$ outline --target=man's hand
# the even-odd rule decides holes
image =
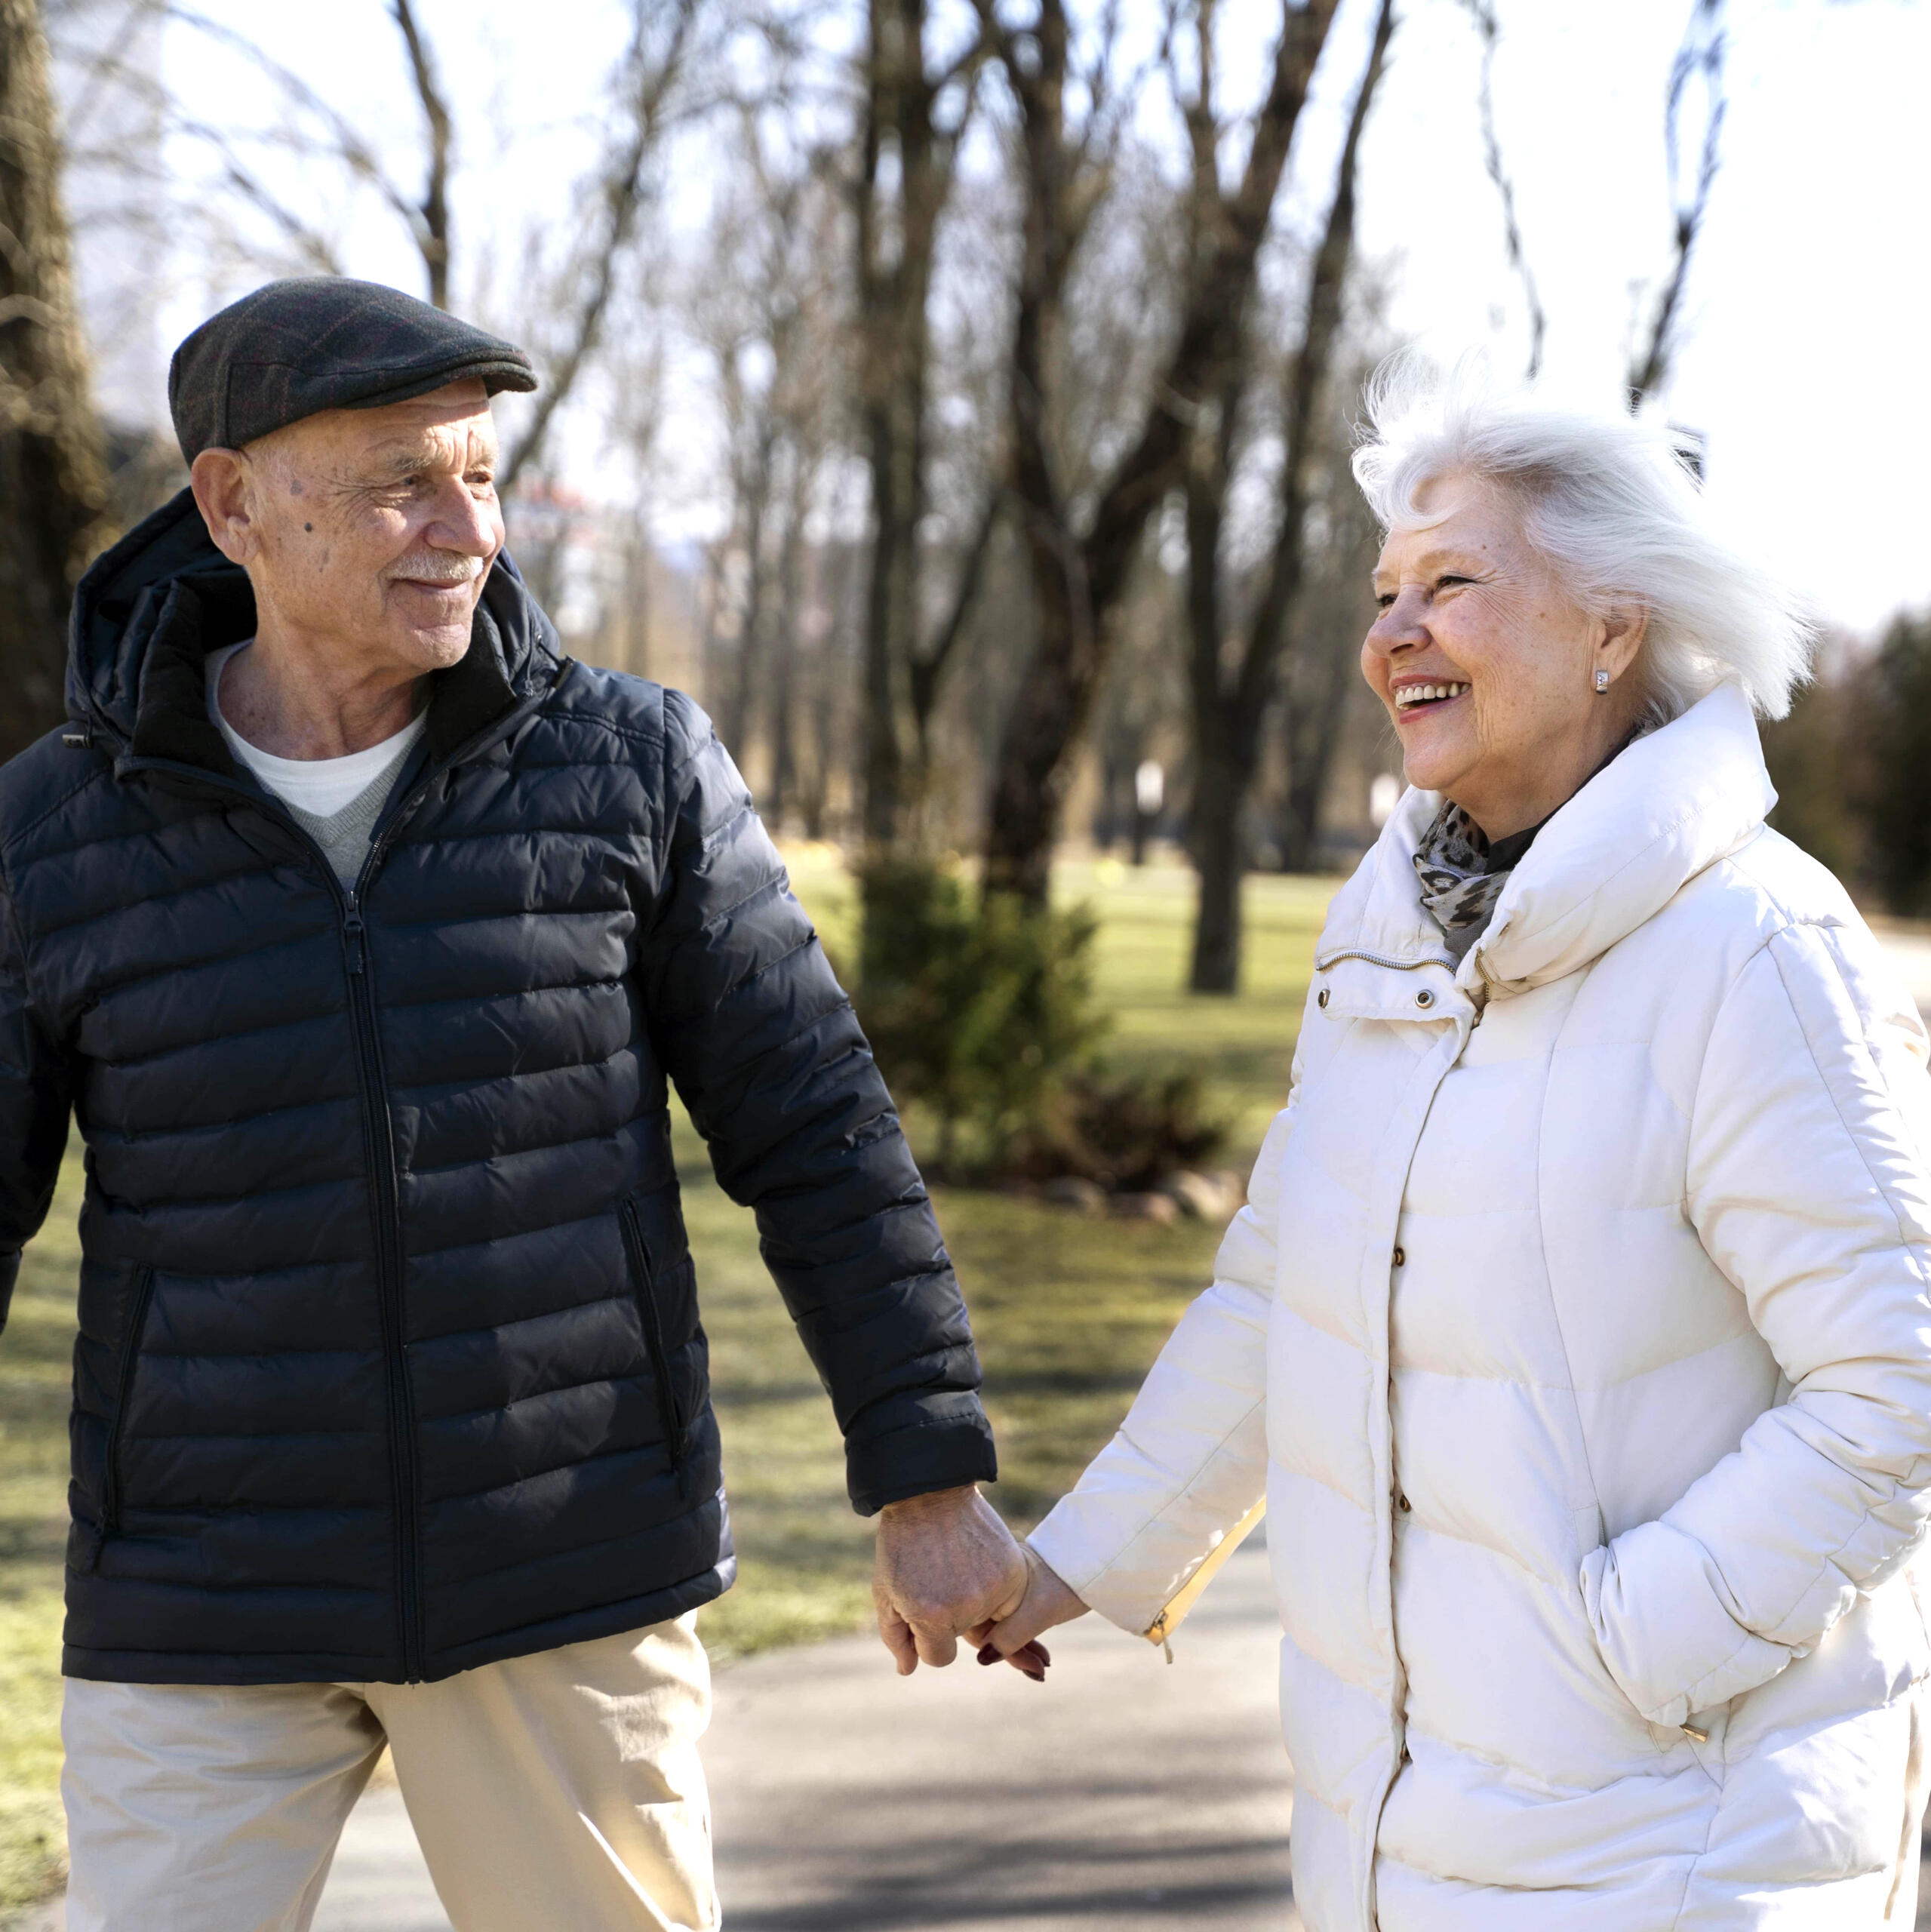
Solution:
[[[1035,1640],[1045,1630],[1087,1614],[1090,1607],[1029,1545],[1022,1550],[1028,1571],[1028,1584],[1022,1601],[1009,1614],[971,1629],[969,1635],[979,1648],[979,1661],[984,1665],[1004,1660],[1024,1670],[1029,1656],[1040,1660],[1041,1666],[1050,1657]]]
[[[1008,1617],[1019,1607],[1027,1592],[1028,1570],[1025,1557],[1002,1521],[972,1485],[918,1497],[884,1506],[878,1525],[873,1589],[880,1634],[902,1675],[912,1674],[920,1661],[941,1667],[954,1661],[958,1635]]]

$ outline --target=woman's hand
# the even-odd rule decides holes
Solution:
[[[1036,1681],[1043,1681],[1051,1654],[1035,1640],[1043,1631],[1087,1614],[1089,1607],[1027,1544],[1021,1544],[1029,1572],[1026,1591],[1018,1607],[1004,1618],[976,1626],[967,1633],[970,1640],[980,1646],[977,1660],[983,1666],[1004,1660]]]

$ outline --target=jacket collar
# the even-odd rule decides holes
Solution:
[[[204,664],[209,652],[253,635],[254,601],[245,574],[214,547],[189,491],[183,491],[97,559],[77,588],[70,628],[67,694],[69,712],[85,725],[103,729],[130,755],[197,765],[229,777],[235,767],[205,709]],[[426,737],[432,761],[453,757],[490,724],[553,683],[563,656],[555,632],[506,552],[497,559],[477,608],[469,649],[456,666],[433,675]]]
[[[1442,801],[1440,794],[1413,789],[1405,795],[1362,869],[1335,902],[1317,955],[1317,967],[1341,971],[1347,960],[1379,962],[1416,977],[1392,1007],[1407,1017],[1446,1017],[1445,980],[1474,1003],[1489,994],[1522,992],[1582,968],[1655,915],[1690,880],[1755,837],[1775,801],[1749,700],[1739,686],[1721,685],[1672,722],[1635,741],[1557,811],[1511,875],[1487,928],[1456,971],[1419,898],[1412,857]],[[1349,986],[1347,1011],[1378,1009],[1385,998]],[[1416,993],[1439,987],[1428,1007],[1416,1010]]]

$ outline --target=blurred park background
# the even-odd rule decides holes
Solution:
[[[1406,345],[1668,423],[1723,521],[1812,598],[1825,631],[1816,682],[1766,739],[1784,829],[1841,874],[1872,915],[1902,931],[1931,912],[1931,373],[1925,350],[1931,8],[1908,0],[0,0],[0,757],[59,722],[65,607],[85,561],[183,485],[165,408],[168,350],[204,314],[272,275],[339,272],[395,282],[527,345],[545,386],[499,402],[511,548],[574,655],[691,690],[736,752],[871,1030],[939,1195],[982,1343],[1010,1515],[1036,1516],[1108,1432],[1210,1257],[1287,1074],[1322,909],[1400,794],[1398,753],[1355,669],[1377,535],[1347,475],[1361,378]],[[848,1628],[863,1614],[869,1537],[844,1509],[832,1420],[759,1266],[748,1220],[709,1186],[690,1134],[682,1137],[745,1572],[706,1630],[725,1657]],[[57,1648],[77,1166],[27,1266],[0,1357],[0,1922],[59,1883]]]

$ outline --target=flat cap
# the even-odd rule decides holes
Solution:
[[[534,390],[538,379],[524,351],[401,291],[384,285],[338,276],[273,281],[237,300],[199,325],[175,349],[168,386],[174,426],[186,461],[210,447],[235,448],[326,409],[374,407],[426,394],[450,383],[478,377],[491,395],[502,389]]]

